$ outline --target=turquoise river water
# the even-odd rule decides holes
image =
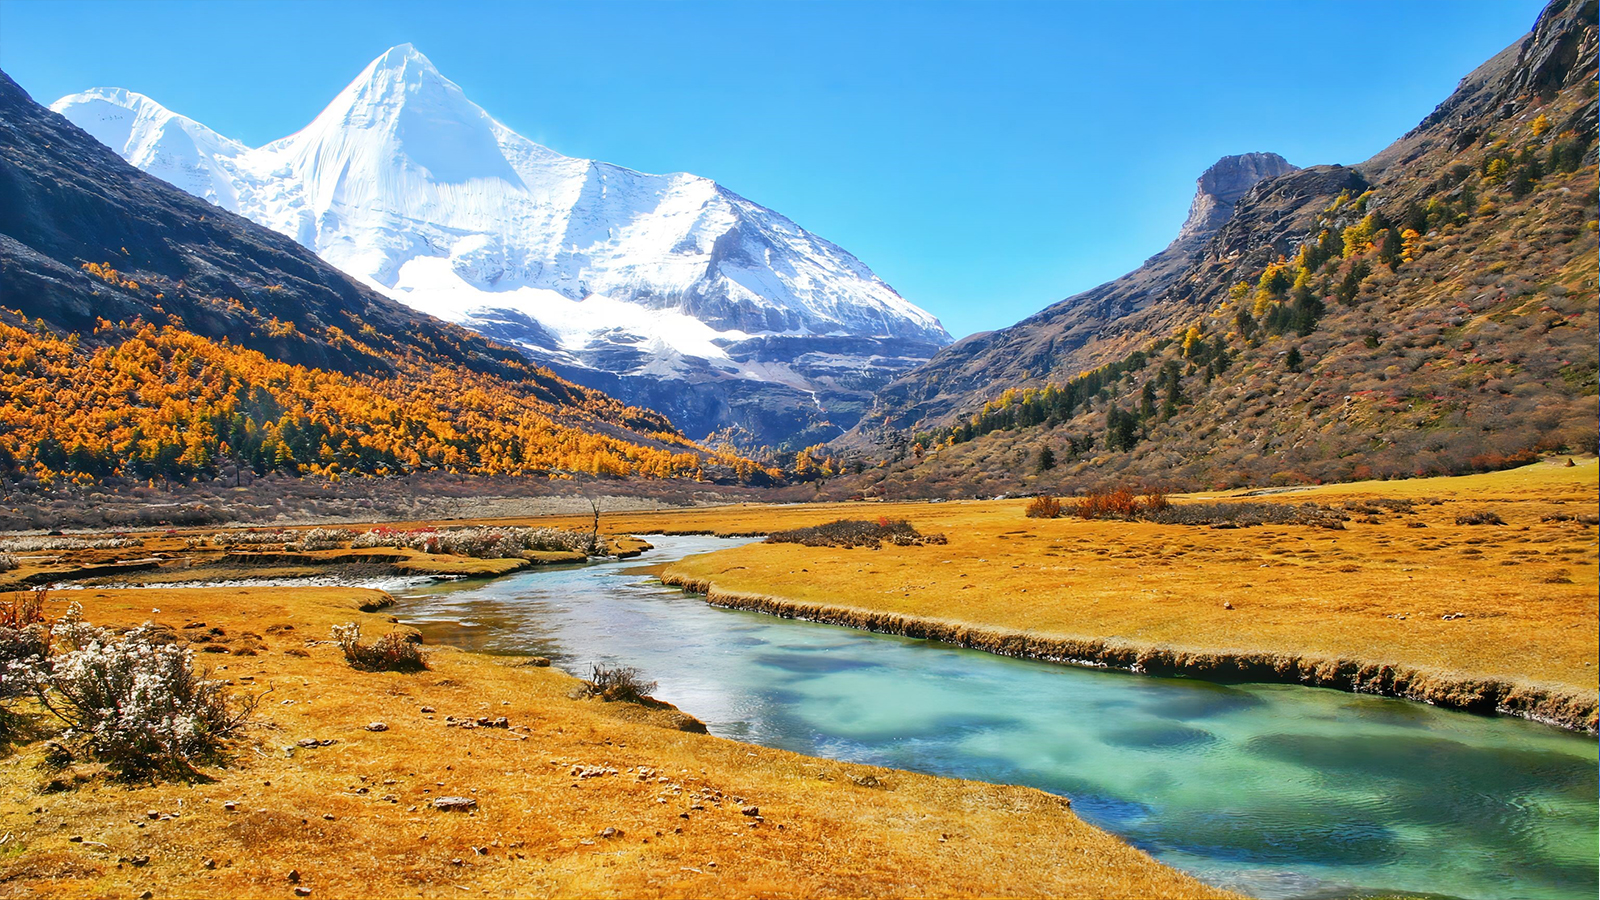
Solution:
[[[943,645],[714,607],[638,572],[638,560],[527,572],[487,582],[432,585],[405,591],[397,613],[433,641],[492,653],[545,655],[577,675],[594,663],[634,666],[659,683],[656,695],[705,721],[713,734],[818,756],[972,779],[1027,785],[1069,796],[1078,815],[1210,883],[1266,898],[1357,896],[1408,893],[1467,898],[1585,898],[1597,896],[1597,740],[1525,721],[1445,711],[1421,704],[1296,686],[1224,685],[1018,660]],[[709,537],[653,537],[652,564],[738,543]]]

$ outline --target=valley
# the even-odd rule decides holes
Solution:
[[[356,883],[496,889],[542,884],[550,893],[760,895],[786,877],[781,872],[825,852],[807,891],[1204,896],[1205,890],[1084,822],[1131,836],[1158,858],[1259,896],[1299,896],[1270,872],[1286,867],[1328,882],[1370,886],[1429,883],[1423,855],[1381,865],[1368,853],[1261,856],[1262,867],[1184,850],[1176,834],[1201,828],[1190,802],[1127,776],[907,751],[892,721],[845,712],[870,696],[938,719],[994,701],[967,695],[988,664],[1023,668],[983,676],[982,683],[1048,692],[1077,682],[1056,663],[1004,661],[1019,656],[1091,666],[1075,691],[1193,691],[1208,683],[1240,685],[1240,710],[1268,702],[1278,732],[1285,721],[1356,714],[1373,741],[1415,740],[1381,732],[1407,701],[1359,713],[1299,709],[1338,701],[1339,690],[1243,699],[1275,681],[1424,699],[1593,733],[1595,459],[1479,476],[1171,499],[1172,509],[1338,510],[1340,527],[1250,524],[1239,528],[1025,516],[1022,502],[737,507],[605,513],[606,553],[643,556],[573,568],[581,556],[544,555],[557,568],[514,574],[536,557],[452,557],[444,548],[407,554],[399,568],[351,565],[368,533],[404,545],[411,535],[515,533],[526,526],[582,536],[582,518],[186,533],[121,538],[118,548],[48,549],[108,539],[22,538],[43,546],[12,551],[22,568],[84,583],[47,597],[52,614],[71,601],[93,622],[161,624],[244,695],[272,686],[257,729],[199,790],[160,784],[123,788],[85,759],[58,775],[18,765],[6,769],[25,798],[32,778],[78,784],[11,807],[6,823],[26,850],[3,882],[75,894],[74,884],[160,884],[251,892],[287,882],[274,857],[293,858],[300,883],[338,894]],[[825,524],[840,518],[903,519],[946,543],[816,548],[746,538],[723,550],[707,533],[756,534]],[[324,635],[333,624],[418,636],[429,670],[338,675],[350,670]],[[640,667],[678,707],[569,698],[591,666]],[[1253,784],[1251,756],[1150,743],[1141,753],[1181,754],[1170,763]],[[1497,721],[1440,710],[1424,729],[1470,773],[1473,721]],[[896,702],[888,685],[861,692],[872,667],[934,665],[922,693]],[[1245,723],[1217,711],[1149,722],[1157,730],[1202,725],[1242,748]],[[830,625],[780,625],[797,617],[919,639],[880,648]],[[1142,699],[1107,700],[1125,711],[1077,728],[1134,727]],[[480,805],[470,816],[430,809],[433,796],[467,792]],[[900,769],[1045,787],[1050,792],[943,781]],[[142,572],[88,568],[113,556],[160,561]],[[1260,828],[1288,829],[1264,780]],[[950,735],[1001,736],[1019,725],[978,720]],[[1496,739],[1538,744],[1553,728],[1531,722]],[[1110,798],[1150,805],[1156,817],[1123,821]],[[927,638],[990,653],[931,657]],[[1582,874],[1524,870],[1582,893]],[[649,587],[647,571],[710,596]],[[732,646],[754,646],[749,663],[720,662]],[[1125,741],[1054,733],[1010,740]],[[1456,519],[1492,512],[1502,525],[1459,525]],[[373,848],[352,867],[341,842]],[[279,849],[265,857],[244,855],[242,840]],[[1316,754],[1284,757],[1291,766],[1324,765]],[[782,709],[817,691],[817,710]],[[429,587],[417,575],[468,576]],[[41,744],[25,745],[17,761],[36,759]]]
[[[1505,25],[1512,3],[1397,4],[1351,16],[1305,6],[1058,4],[806,5],[591,5],[214,4],[198,17],[149,1],[100,6],[76,19],[35,0],[0,3],[0,897],[932,897],[1589,898],[1600,888],[1596,731],[1600,697],[1600,3],[1553,0]]]

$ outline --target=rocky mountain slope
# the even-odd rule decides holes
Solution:
[[[563,156],[512,132],[471,101],[409,44],[374,59],[304,130],[259,148],[246,147],[131,91],[99,88],[60,99],[53,107],[146,172],[291,237],[393,300],[513,345],[571,378],[665,412],[692,435],[737,425],[764,443],[832,437],[853,423],[872,390],[929,357],[950,339],[936,319],[907,301],[847,252],[710,180],[687,174],[650,175],[600,162]]]
[[[1597,435],[1597,375],[1596,6],[1595,0],[1554,0],[1541,14],[1532,33],[1472,72],[1432,115],[1373,159],[1356,166],[1314,166],[1261,179],[1240,196],[1225,224],[1170,270],[1152,265],[979,342],[959,344],[881,393],[874,436],[893,461],[840,488],[959,495],[1016,489],[1053,490],[1125,481],[1199,487],[1429,474],[1496,468],[1543,451],[1594,452]],[[1094,306],[1130,281],[1150,288],[1126,309]],[[1050,324],[1075,318],[1079,331]]]
[[[198,199],[138,170],[0,74],[0,365],[0,473],[11,486],[76,480],[216,477],[224,469],[336,476],[345,472],[391,474],[430,469],[489,473],[572,472],[701,476],[705,466],[729,464],[689,443],[658,413],[634,408],[535,366],[514,350],[401,305],[356,282],[289,238]]]
[[[1147,338],[1147,328],[1128,327],[1124,321],[1150,309],[1194,262],[1212,237],[1230,219],[1237,201],[1258,181],[1296,171],[1296,167],[1274,153],[1252,153],[1221,158],[1199,177],[1188,217],[1173,242],[1128,275],[1063,300],[1009,328],[970,336],[944,349],[928,363],[881,389],[871,419],[860,429],[871,437],[885,423],[892,429],[914,429],[948,419],[953,414],[971,411],[994,397],[994,385],[1026,386],[1066,377],[1128,351]]]

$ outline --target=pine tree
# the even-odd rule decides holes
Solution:
[[[1049,445],[1045,445],[1039,450],[1036,467],[1036,472],[1041,473],[1048,471],[1054,468],[1056,464],[1056,457],[1054,452]]]

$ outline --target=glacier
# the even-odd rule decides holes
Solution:
[[[410,44],[393,47],[368,65],[305,129],[251,149],[132,90],[97,88],[63,97],[50,107],[151,175],[293,238],[342,270],[406,305],[513,345],[564,375],[665,413],[692,436],[718,431],[744,436],[746,444],[796,445],[829,438],[853,426],[870,404],[872,390],[919,365],[951,340],[936,318],[905,299],[847,251],[706,178],[684,173],[652,175],[597,161],[565,156],[516,134],[474,103]]]

